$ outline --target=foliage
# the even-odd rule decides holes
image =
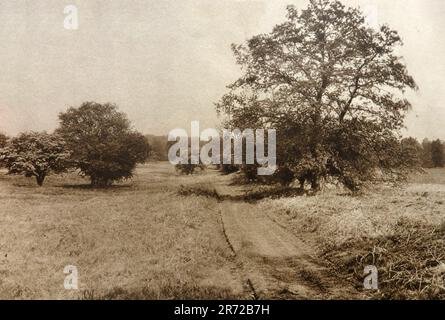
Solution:
[[[423,151],[422,145],[414,138],[413,137],[410,137],[402,139],[401,143],[402,151],[402,156],[406,162],[407,163],[411,165],[409,166],[416,167],[420,167],[423,165],[423,161],[422,157]]]
[[[145,137],[141,134],[131,129],[130,123],[125,114],[118,111],[116,106],[108,103],[102,104],[91,102],[86,102],[77,108],[70,107],[66,112],[59,115],[60,121],[60,127],[58,131],[65,139],[69,148],[72,152],[71,160],[74,166],[80,170],[81,174],[90,177],[92,185],[100,187],[111,185],[115,181],[131,178],[136,164],[145,162],[149,155],[150,147]]]
[[[445,165],[445,144],[438,139],[431,143],[431,159],[434,167],[444,167]]]
[[[220,164],[219,166],[219,170],[223,173],[225,174],[229,174],[234,173],[239,171],[239,167],[233,164]]]
[[[182,174],[188,175],[192,175],[198,168],[202,170],[206,167],[205,166],[201,164],[192,164],[188,163],[190,164],[178,164],[175,166],[176,170]]]
[[[189,155],[189,159],[188,163],[182,164],[176,164],[175,167],[178,172],[185,175],[191,175],[195,173],[197,169],[200,169],[201,171],[205,169],[205,165],[204,164],[200,162],[199,164],[192,164],[190,160],[191,160],[191,157]]]
[[[299,12],[292,6],[287,7],[287,21],[276,26],[271,33],[255,36],[242,45],[233,45],[234,54],[243,71],[243,75],[229,87],[230,91],[217,103],[217,111],[227,116],[227,125],[238,128],[277,128],[277,161],[279,166],[291,171],[302,184],[309,182],[314,190],[319,190],[321,180],[328,177],[335,177],[350,189],[356,190],[365,182],[377,179],[384,173],[393,179],[400,177],[409,166],[402,158],[398,133],[411,104],[402,95],[407,88],[416,89],[416,85],[400,57],[394,51],[402,42],[397,32],[386,26],[374,31],[365,22],[363,14],[357,9],[347,8],[338,1],[324,0],[311,0],[307,9]]]
[[[9,137],[2,133],[0,133],[0,149],[5,147],[7,144]]]
[[[53,134],[49,134],[45,132],[39,133],[35,132],[21,133],[18,137],[11,139],[7,146],[0,150],[0,157],[5,166],[10,174],[15,174],[24,175],[27,177],[35,177],[38,185],[42,187],[45,177],[51,173],[60,173],[66,171],[67,167],[67,160],[70,156],[65,147],[65,142],[60,136]]]
[[[145,135],[150,145],[151,149],[150,160],[163,161],[168,161],[168,140],[166,136]]]
[[[2,133],[0,133],[0,153],[1,151],[5,146],[6,148],[7,143],[9,139],[9,137]],[[4,166],[4,164],[1,160],[0,158],[0,168]]]
[[[425,138],[422,142],[422,150],[423,148],[422,157],[422,166],[425,168],[433,168],[434,166],[433,161],[432,163],[431,142],[429,139]]]

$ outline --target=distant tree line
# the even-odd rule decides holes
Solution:
[[[432,141],[426,138],[420,143],[415,137],[402,138],[399,142],[394,141],[388,146],[393,154],[397,159],[393,161],[398,161],[411,171],[416,171],[421,168],[445,168],[445,142],[439,139]],[[257,167],[254,165],[246,165],[222,164],[219,167],[222,172],[228,174],[241,171],[248,180],[275,183],[280,183],[284,185],[288,185],[296,180],[300,181],[300,186],[303,187],[304,183],[303,179],[299,180],[293,173],[293,172],[285,167],[279,167],[275,174],[269,177],[261,177],[257,176]]]
[[[402,140],[402,146],[404,153],[404,155],[417,165],[418,165],[424,168],[441,168],[445,167],[445,144],[442,140],[438,139],[431,141],[425,138],[421,143],[415,138],[410,137]]]
[[[77,108],[71,107],[65,112],[59,114],[60,125],[54,133],[38,132],[24,132],[13,138],[0,134],[0,164],[7,169],[9,174],[23,175],[27,177],[34,177],[38,185],[42,186],[45,179],[48,175],[62,173],[71,170],[75,170],[81,175],[89,178],[93,187],[103,187],[111,185],[113,182],[131,178],[136,165],[147,161],[150,151],[150,146],[145,136],[131,128],[131,124],[124,113],[119,112],[116,105],[107,103],[103,104],[92,102],[86,102]]]
[[[0,133],[0,148],[4,148],[5,147],[7,143],[9,138],[8,137],[8,136],[2,133]]]
[[[145,136],[151,148],[150,160],[153,161],[168,161],[168,145],[167,136],[158,136],[149,134]]]

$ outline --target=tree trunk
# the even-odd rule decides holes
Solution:
[[[307,180],[303,177],[302,177],[298,179],[300,185],[300,189],[303,191],[304,190],[305,180]]]
[[[320,185],[320,181],[319,177],[315,176],[313,178],[312,176],[311,183],[311,189],[315,192],[316,192],[320,191],[321,187]]]
[[[41,186],[42,186],[45,178],[45,175],[38,175],[40,176],[36,176],[36,180],[38,185]]]

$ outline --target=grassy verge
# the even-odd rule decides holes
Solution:
[[[216,200],[193,196],[183,197],[177,194],[177,183],[186,184],[194,179],[175,175],[174,170],[169,164],[159,163],[138,168],[136,176],[132,182],[121,184],[106,190],[93,190],[85,186],[88,182],[74,175],[63,177],[50,177],[42,188],[35,186],[34,181],[21,177],[0,175],[0,298],[7,299],[100,299],[124,299],[129,298],[152,299],[224,299],[241,297],[244,291],[241,282],[233,271],[232,256],[221,231],[217,212],[213,211]],[[65,290],[63,284],[65,276],[63,270],[65,265],[76,265],[79,271],[79,290]]]
[[[348,280],[368,298],[387,299],[445,299],[445,206],[443,201],[445,194],[445,170],[430,170],[427,175],[413,177],[409,184],[400,189],[383,187],[375,192],[356,197],[341,195],[332,190],[313,197],[297,197],[261,201],[260,210],[267,212],[270,217],[316,247],[321,260],[329,264],[335,274]],[[363,291],[364,267],[367,265],[375,265],[379,272],[379,291]]]

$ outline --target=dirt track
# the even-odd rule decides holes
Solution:
[[[253,297],[261,299],[332,299],[351,298],[354,294],[354,290],[345,283],[341,283],[331,275],[325,267],[311,255],[315,252],[306,244],[284,228],[273,221],[263,212],[259,212],[255,204],[238,201],[224,200],[219,205],[223,227],[228,241],[236,256],[242,276],[251,288]],[[223,198],[228,194],[229,188],[222,186],[217,186],[216,190]],[[229,189],[232,195],[234,188]]]

